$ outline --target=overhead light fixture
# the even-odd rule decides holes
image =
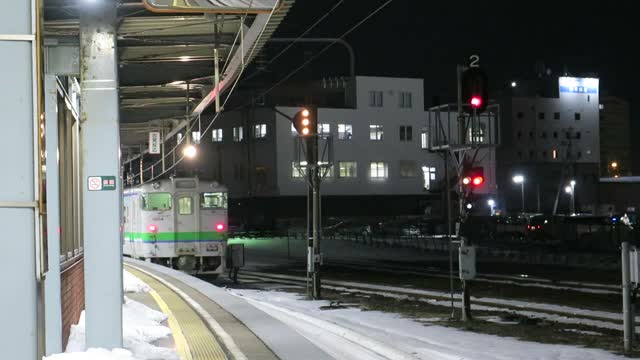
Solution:
[[[181,56],[179,57],[180,61],[185,62],[187,62],[191,60],[193,58],[190,56]]]
[[[191,144],[187,144],[183,150],[183,155],[188,158],[193,159],[197,154],[197,150],[195,146]]]

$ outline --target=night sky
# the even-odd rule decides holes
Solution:
[[[428,107],[436,95],[443,101],[452,101],[455,93],[455,65],[475,53],[479,55],[494,90],[508,84],[513,79],[534,78],[535,63],[542,62],[556,74],[567,72],[573,76],[595,75],[601,78],[601,94],[618,96],[632,101],[632,112],[637,115],[640,99],[640,78],[633,53],[638,43],[638,7],[631,1],[588,2],[584,1],[454,1],[394,0],[391,4],[345,38],[356,50],[356,75],[416,77],[425,79],[425,100]],[[306,37],[338,37],[386,0],[345,0],[332,14],[310,33]],[[336,4],[339,0],[297,0],[293,8],[274,36],[296,37]],[[345,50],[336,45],[299,73],[298,77],[317,78],[347,74],[348,57]],[[306,57],[321,49],[322,45],[295,45],[268,68],[267,78],[277,80],[302,63]],[[269,55],[277,53],[282,45],[269,45]],[[631,121],[634,129],[640,128],[637,119]]]

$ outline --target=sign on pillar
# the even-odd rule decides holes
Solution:
[[[160,154],[161,152],[161,145],[160,147],[161,142],[160,138],[161,136],[160,132],[150,132],[149,135],[149,153],[152,154]]]

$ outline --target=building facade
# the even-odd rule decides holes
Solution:
[[[429,151],[428,144],[427,113],[424,108],[423,79],[355,77],[355,86],[344,87],[352,93],[345,97],[353,107],[318,107],[319,132],[323,138],[320,142],[320,152],[325,155],[322,162],[333,162],[326,170],[322,185],[324,216],[359,215],[400,215],[415,214],[442,215],[444,164],[442,154]],[[197,165],[203,169],[202,175],[216,179],[230,188],[231,213],[247,211],[258,217],[271,215],[279,217],[304,216],[307,190],[304,160],[297,135],[286,115],[290,117],[300,110],[300,106],[279,106],[275,108],[259,107],[225,114],[215,121],[212,135],[208,134],[201,142],[203,156]],[[485,194],[495,188],[494,172],[490,169],[491,157],[482,157],[486,170]]]
[[[583,211],[592,210],[597,202],[596,192],[599,175],[600,153],[600,145],[599,80],[594,78],[551,77],[539,80],[530,86],[523,84],[521,89],[514,88],[513,93],[501,100],[503,116],[502,121],[502,144],[497,153],[498,169],[498,191],[507,209],[518,210],[523,208],[521,193],[524,187],[524,210],[530,212],[560,213],[568,211],[570,194],[565,191],[566,186],[575,181],[576,208]],[[517,184],[512,180],[515,175],[523,175],[524,185]]]

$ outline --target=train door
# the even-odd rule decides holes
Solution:
[[[199,249],[199,224],[198,213],[196,204],[197,200],[193,193],[177,193],[174,198],[176,203],[175,205],[176,213],[175,238],[175,251],[178,256],[183,255],[195,255]]]

